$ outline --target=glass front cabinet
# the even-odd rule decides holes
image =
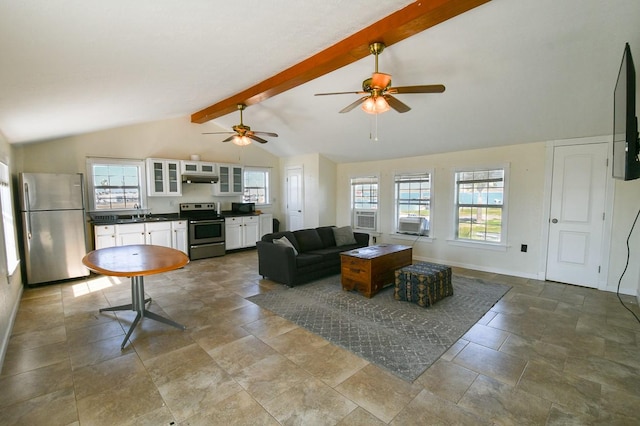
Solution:
[[[219,179],[218,183],[213,186],[213,191],[214,195],[225,196],[234,196],[243,194],[243,166],[232,164],[218,164]]]
[[[149,158],[146,165],[147,171],[148,196],[178,196],[182,195],[181,187],[180,164],[180,160],[159,159]]]

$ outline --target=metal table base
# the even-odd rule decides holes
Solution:
[[[186,331],[186,326],[180,324],[176,322],[149,311],[146,309],[145,305],[151,301],[151,298],[144,299],[144,283],[143,276],[132,276],[131,281],[132,303],[113,307],[99,309],[99,312],[112,311],[132,310],[137,312],[136,317],[130,327],[121,345],[121,349],[124,349],[125,344],[129,339],[133,331],[142,317],[144,317],[173,326]]]

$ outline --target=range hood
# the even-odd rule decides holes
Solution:
[[[187,183],[206,183],[208,184],[217,183],[219,179],[218,175],[213,173],[193,172],[188,173],[182,173],[182,182]]]

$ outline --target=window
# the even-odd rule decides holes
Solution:
[[[91,211],[130,210],[144,207],[146,200],[144,173],[144,160],[125,160],[105,158],[88,158],[87,161],[89,202]]]
[[[494,243],[504,242],[505,208],[505,198],[506,168],[501,169],[481,170],[456,172],[455,176],[456,200],[456,240],[463,240]]]
[[[16,245],[15,222],[13,212],[13,207],[10,186],[10,177],[8,165],[0,163],[0,205],[2,213],[2,222],[5,250],[7,273],[11,276],[15,271],[19,263],[18,250]]]
[[[374,176],[351,178],[352,228],[367,231],[376,231],[378,226],[377,221],[378,197],[378,178]]]
[[[352,198],[352,207],[354,210],[359,209],[370,209],[377,210],[378,204],[378,178],[375,176],[370,176],[366,177],[351,178]]]
[[[402,233],[420,235],[429,235],[430,225],[431,199],[431,178],[430,173],[418,173],[414,174],[402,174],[396,175],[394,179],[396,199],[395,198],[396,218],[396,228],[397,232]]]
[[[268,168],[244,167],[244,185],[243,202],[253,202],[257,205],[262,205],[269,204],[270,197],[269,190],[269,181],[270,173]]]

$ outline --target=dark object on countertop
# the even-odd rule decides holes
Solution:
[[[232,213],[245,214],[251,214],[255,213],[255,203],[234,203],[236,202],[232,203]]]

